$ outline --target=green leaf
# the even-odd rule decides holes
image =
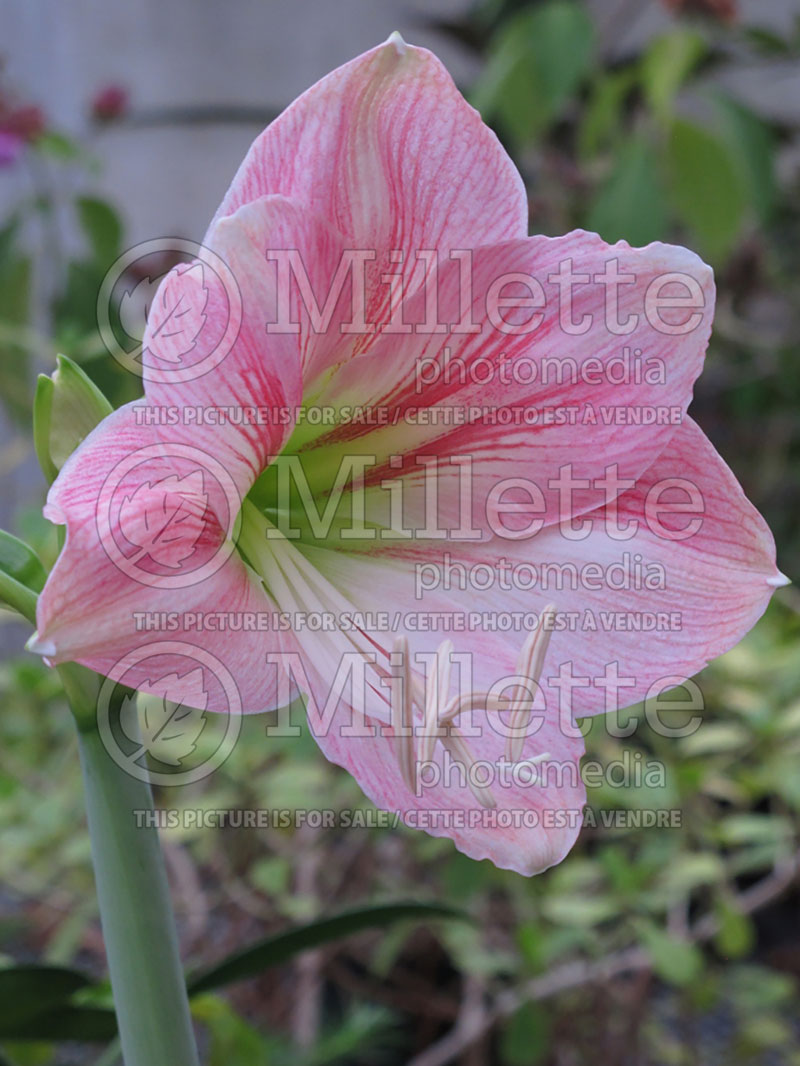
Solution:
[[[232,1006],[220,997],[207,995],[197,997],[192,1004],[192,1017],[207,1026],[210,1044],[208,1058],[209,1066],[227,1066],[231,1063],[267,1063],[271,1062],[268,1043],[260,1033],[235,1011]]]
[[[78,142],[49,129],[38,136],[35,143],[37,149],[57,160],[66,162],[81,159],[85,154],[84,150]]]
[[[543,1060],[549,1048],[550,1016],[543,1005],[535,1003],[522,1005],[512,1016],[502,1032],[500,1040],[500,1050],[503,1063],[509,1066],[534,1066]]]
[[[16,1019],[10,1019],[0,1026],[0,1039],[8,1040],[43,1041],[56,1042],[65,1041],[106,1042],[114,1038],[117,1032],[117,1024],[114,1012],[108,1009],[64,1005]]]
[[[2,571],[26,587],[38,593],[43,588],[47,575],[44,567],[38,556],[29,545],[4,530],[0,530],[0,571]]]
[[[775,137],[771,128],[751,111],[720,93],[715,101],[719,122],[716,128],[725,144],[737,169],[749,203],[758,219],[763,223],[769,222],[774,210],[777,191],[775,171]]]
[[[16,334],[21,337],[29,325],[32,268],[30,259],[20,251],[17,242],[18,220],[12,219],[0,232],[0,333],[0,395],[7,410],[17,419],[27,421],[30,414],[30,350],[24,340],[18,340]]]
[[[256,976],[268,968],[284,963],[299,953],[364,930],[382,928],[400,921],[451,920],[468,920],[464,913],[443,905],[408,902],[353,909],[329,918],[324,918],[265,939],[243,951],[232,955],[215,967],[189,978],[188,985],[190,995]]]
[[[0,1037],[11,1039],[17,1037],[16,1027],[23,1025],[26,1021],[68,1001],[73,994],[91,984],[90,978],[80,972],[67,968],[32,965],[19,965],[0,970]]]
[[[530,139],[549,122],[557,117],[588,71],[593,58],[594,42],[593,24],[583,5],[569,0],[551,0],[512,18],[498,34],[491,50],[485,72],[475,89],[473,101],[485,117],[496,116],[517,140],[524,142]]]
[[[667,222],[664,193],[652,146],[648,138],[641,133],[630,138],[620,149],[612,174],[596,198],[587,218],[587,228],[596,231],[609,243],[623,238],[636,247],[664,237],[667,227]]]
[[[639,930],[641,941],[650,955],[654,971],[660,977],[669,983],[681,986],[691,983],[701,972],[703,964],[702,952],[696,945],[688,941],[676,938],[664,930],[650,924],[640,923]]]
[[[705,253],[712,260],[722,261],[731,250],[740,232],[745,208],[745,196],[737,167],[725,145],[716,137],[703,128],[682,119],[676,119],[671,125],[667,148],[671,198],[680,218],[689,228]]]
[[[701,728],[689,736],[681,738],[680,744],[681,754],[685,757],[691,757],[746,750],[751,738],[750,732],[742,725],[734,721],[722,722],[704,722]]]
[[[41,374],[38,380],[33,409],[33,428],[36,453],[45,476],[52,481],[71,454],[102,419],[113,411],[110,403],[82,369],[64,355],[58,355],[56,369],[51,378]]]
[[[716,901],[714,910],[719,924],[719,929],[714,939],[714,944],[721,955],[730,958],[740,958],[748,954],[754,946],[755,940],[755,932],[752,921],[749,917],[738,908],[722,897]]]
[[[627,97],[636,82],[636,72],[634,68],[628,67],[618,71],[604,72],[596,81],[580,122],[578,133],[578,152],[582,159],[588,161],[609,144],[614,144],[622,134],[623,109]]]
[[[77,200],[76,206],[81,225],[89,241],[94,259],[104,268],[108,267],[120,254],[122,238],[122,225],[118,215],[111,205],[102,200],[89,197],[82,197]]]
[[[751,843],[787,843],[793,839],[794,831],[791,819],[779,814],[757,813],[731,814],[722,819],[717,827],[719,838],[723,843],[730,845],[745,845]]]
[[[707,50],[704,40],[698,33],[686,28],[678,28],[671,32],[660,35],[653,40],[642,58],[641,73],[643,89],[647,101],[657,114],[664,116],[671,110],[673,101],[681,86]]]
[[[558,894],[546,899],[542,905],[542,912],[549,920],[562,925],[576,927],[590,927],[608,920],[619,913],[620,904],[612,898],[602,895],[593,896],[565,895]]]

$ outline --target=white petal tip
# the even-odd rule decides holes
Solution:
[[[775,588],[780,588],[791,584],[791,579],[779,571],[776,574],[766,579],[767,584]]]
[[[401,57],[407,53],[408,45],[398,31],[393,31],[387,40],[386,44],[392,46],[395,50],[397,55]]]
[[[25,646],[27,651],[47,657],[51,657],[55,655],[56,651],[56,647],[52,641],[44,640],[40,639],[38,633],[34,633]]]

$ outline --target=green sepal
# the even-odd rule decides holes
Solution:
[[[102,419],[112,413],[113,408],[105,396],[78,365],[64,355],[57,355],[57,369],[52,376],[39,375],[33,408],[34,442],[40,465],[48,481],[52,482],[68,458]]]

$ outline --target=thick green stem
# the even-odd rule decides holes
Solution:
[[[152,815],[153,807],[150,785],[129,775],[109,756],[95,727],[79,729],[79,744],[100,914],[125,1066],[198,1066],[199,1060],[192,1026],[162,853]]]

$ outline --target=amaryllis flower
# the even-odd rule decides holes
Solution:
[[[433,55],[393,38],[329,75],[290,106],[254,143],[226,195],[197,257],[171,271],[152,300],[141,353],[146,400],[123,407],[104,420],[65,464],[48,497],[45,514],[67,527],[65,548],[39,600],[37,650],[51,661],[75,660],[151,693],[168,676],[173,700],[191,703],[201,665],[208,710],[257,712],[284,707],[298,692],[306,699],[309,724],[326,756],[351,772],[374,803],[437,835],[448,835],[468,855],[531,874],[561,860],[576,839],[586,795],[578,767],[585,748],[575,719],[615,710],[679,684],[738,641],[762,614],[779,577],[770,531],[702,432],[686,413],[712,329],[713,272],[691,251],[657,242],[639,250],[580,230],[557,238],[529,236],[525,189],[511,161]]]

